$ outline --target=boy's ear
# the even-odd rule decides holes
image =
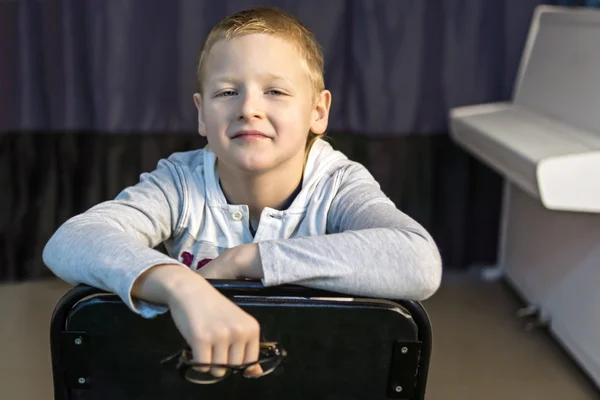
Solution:
[[[194,102],[197,109],[198,115],[198,132],[201,136],[206,137],[206,130],[205,121],[202,104],[202,98],[200,94],[196,92],[193,96]]]
[[[318,95],[313,113],[313,119],[311,122],[310,130],[316,134],[324,134],[327,128],[328,122],[329,112],[331,104],[331,93],[327,90],[322,90]]]

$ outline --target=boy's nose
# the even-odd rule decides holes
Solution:
[[[260,100],[253,95],[246,95],[244,98],[239,111],[238,119],[248,119],[246,120],[261,118],[264,116],[264,111]]]

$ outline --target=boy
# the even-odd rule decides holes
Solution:
[[[175,324],[192,349],[194,360],[200,363],[239,365],[257,361],[260,331],[257,321],[215,290],[206,279],[261,278],[265,285],[292,283],[360,295],[423,299],[434,293],[441,281],[440,255],[430,235],[420,225],[395,207],[364,167],[349,160],[319,138],[327,128],[331,96],[323,84],[323,57],[313,34],[290,15],[270,7],[245,10],[223,20],[211,31],[201,52],[198,70],[199,93],[195,94],[199,133],[207,138],[209,146],[202,150],[172,155],[168,160],[161,160],[156,171],[142,176],[139,184],[123,191],[114,201],[103,203],[63,224],[45,248],[44,261],[60,277],[72,283],[82,282],[118,293],[132,310],[148,317],[170,310]],[[151,249],[163,240],[172,259]],[[261,367],[255,366],[246,371],[248,376],[261,376]],[[221,377],[226,371],[215,367],[209,372]]]

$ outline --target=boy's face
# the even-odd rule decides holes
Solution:
[[[304,161],[304,152],[309,129],[318,134],[324,133],[326,129],[331,98],[328,90],[316,95],[300,55],[294,46],[283,39],[264,34],[250,34],[216,42],[210,50],[204,65],[203,93],[193,95],[198,111],[200,135],[206,136],[211,148],[225,168],[257,173],[269,171],[281,166],[302,168]]]

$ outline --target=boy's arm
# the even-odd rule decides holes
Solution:
[[[166,311],[166,307],[152,305],[142,301],[134,301],[131,296],[131,291],[134,281],[144,272],[153,266],[166,264],[185,265],[152,248],[168,238],[177,230],[180,217],[184,211],[183,184],[174,164],[166,160],[161,160],[156,170],[151,173],[142,174],[139,183],[122,191],[115,200],[104,202],[93,207],[84,213],[71,218],[58,229],[44,248],[43,259],[46,265],[60,278],[72,284],[83,283],[118,294],[131,309],[147,317]]]
[[[269,286],[290,283],[351,294],[384,298],[423,300],[432,295],[440,286],[442,271],[441,258],[437,247],[429,233],[417,222],[396,208],[380,189],[379,185],[365,168],[359,165],[354,165],[346,170],[343,181],[328,215],[328,235],[296,238],[286,240],[268,241],[258,243],[262,265],[264,284]]]

